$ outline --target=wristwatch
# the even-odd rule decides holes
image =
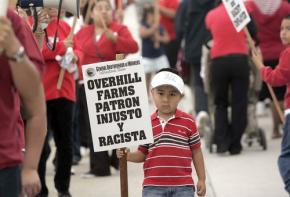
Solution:
[[[11,61],[17,62],[18,63],[22,61],[25,56],[25,50],[23,46],[20,46],[17,52],[12,56],[7,56],[7,58]]]

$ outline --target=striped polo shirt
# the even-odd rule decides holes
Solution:
[[[152,144],[142,145],[137,149],[146,155],[146,159],[144,163],[144,179],[143,186],[177,186],[194,185],[192,177],[192,150],[200,148],[200,137],[197,131],[195,122],[192,116],[184,112],[177,110],[174,117],[168,120],[168,122],[162,127],[161,121],[158,117],[156,112],[152,114],[151,119],[154,138],[154,143]]]

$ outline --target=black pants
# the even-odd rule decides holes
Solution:
[[[64,192],[69,190],[71,172],[72,160],[72,123],[74,103],[73,102],[63,98],[54,100],[47,101],[47,118],[49,127],[52,132],[56,147],[56,156],[55,175],[54,180],[55,188],[60,192]],[[42,186],[42,189],[40,195],[47,196],[48,190],[45,180],[46,168],[46,162],[49,156],[50,152],[49,139],[49,135],[47,135],[45,141],[40,160],[38,170]]]
[[[17,165],[18,166],[4,168],[0,169],[0,197],[19,197],[19,195],[21,191],[21,179],[20,175],[21,171],[19,166]]]
[[[87,138],[84,140],[85,139],[81,140],[87,142],[90,149],[90,172],[98,176],[107,176],[111,174],[110,171],[110,165],[117,166],[118,164],[118,159],[115,155],[115,151],[112,158],[111,156],[110,158],[108,151],[96,152],[94,152],[91,132],[89,120],[88,109],[87,110],[86,97],[85,92],[84,85],[81,85],[80,90],[80,99],[81,104],[80,113],[82,117],[81,122],[80,135],[81,133],[82,138]]]
[[[190,67],[190,71],[191,83],[194,94],[194,106],[195,112],[197,115],[200,111],[204,111],[208,112],[207,94],[205,93],[204,86],[202,79],[200,75],[201,68],[201,64],[200,63],[198,64],[191,64]]]
[[[178,53],[180,47],[180,43],[176,38],[175,40],[171,40],[170,42],[165,45],[165,52],[169,62],[171,68],[176,68],[177,59]]]
[[[236,152],[240,152],[242,147],[240,141],[243,133],[246,127],[247,121],[247,101],[248,97],[249,75],[249,70],[248,59],[246,55],[240,55],[231,55],[213,59],[212,64],[211,71],[212,81],[212,85],[214,93],[215,113],[215,143],[217,144],[217,148],[224,151],[228,150],[233,153]],[[231,116],[228,115],[228,108],[229,104],[231,107]]]

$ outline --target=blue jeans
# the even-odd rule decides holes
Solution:
[[[0,196],[3,197],[18,197],[20,193],[20,167],[18,166],[14,167],[12,167],[1,169],[0,170]]]
[[[281,175],[285,185],[285,188],[290,195],[290,114],[288,114],[285,119],[285,124],[283,130],[283,136],[281,149],[281,153],[278,160],[278,164],[280,172]]]
[[[143,189],[142,193],[142,197],[194,197],[194,192],[195,190],[193,186],[168,186],[145,186]]]

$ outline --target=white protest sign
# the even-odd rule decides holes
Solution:
[[[141,63],[141,58],[134,58],[115,61],[103,62],[94,64],[84,65],[82,67],[87,102],[94,150],[96,152],[137,145],[151,143],[153,142],[153,138],[151,122],[149,111],[147,91],[146,90],[144,69]]]
[[[250,21],[251,20],[247,11],[244,4],[243,0],[223,0],[223,2],[228,13],[233,23],[235,28],[236,28],[237,32],[240,32]]]
[[[6,16],[7,12],[8,4],[8,0],[0,0],[0,16]]]

